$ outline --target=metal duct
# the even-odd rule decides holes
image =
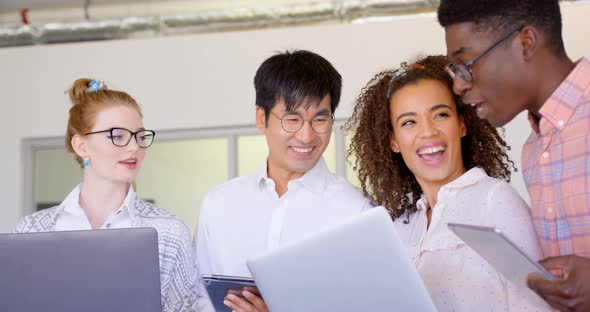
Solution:
[[[96,40],[123,39],[139,33],[147,33],[155,35],[179,32],[199,32],[216,31],[310,23],[325,21],[348,21],[369,16],[389,15],[434,8],[438,5],[438,0],[360,0],[352,1],[342,0],[337,1],[255,8],[238,8],[227,10],[144,17],[131,17],[115,20],[90,21],[71,23],[51,23],[40,25],[2,25],[0,29],[0,47]]]

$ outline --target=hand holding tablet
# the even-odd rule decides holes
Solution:
[[[210,299],[216,311],[232,311],[228,307],[224,305],[224,299],[229,293],[237,296],[243,297],[242,292],[248,291],[260,297],[260,294],[253,279],[252,278],[220,275],[204,275],[202,278]]]

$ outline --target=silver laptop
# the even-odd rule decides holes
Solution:
[[[156,229],[148,228],[55,232],[20,234],[0,234],[0,311],[36,312],[41,311],[54,312],[102,312],[106,311],[147,312],[161,311],[160,283],[157,234]]]
[[[360,215],[328,228],[303,240],[289,244],[263,255],[248,260],[247,264],[264,299],[272,312],[304,311],[309,312],[337,311],[341,312],[378,311],[436,311],[419,275],[411,261],[394,228],[391,218],[384,208],[374,208]]]

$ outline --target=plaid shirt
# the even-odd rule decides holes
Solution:
[[[536,232],[545,257],[572,254],[590,257],[590,61],[583,57],[576,64],[575,68],[553,93],[540,109],[540,120],[529,114],[529,120],[534,131],[524,144],[522,157],[523,173],[531,199],[531,209]]]

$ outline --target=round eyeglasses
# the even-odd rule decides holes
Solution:
[[[306,121],[301,115],[293,113],[289,113],[281,117],[270,111],[271,114],[276,117],[281,121],[281,125],[284,130],[289,133],[295,133],[299,131],[303,126]],[[323,134],[331,131],[333,122],[333,116],[319,115],[307,122],[309,122],[313,131],[319,134]]]
[[[137,144],[140,148],[145,148],[149,147],[153,143],[155,135],[155,131],[149,130],[141,130],[133,132],[125,128],[111,128],[111,129],[86,133],[83,135],[88,135],[100,133],[108,133],[110,134],[106,137],[110,139],[115,146],[122,147],[127,146],[130,142],[132,137],[135,137]]]
[[[450,76],[454,79],[457,77],[461,78],[464,82],[469,82],[473,81],[473,74],[471,68],[473,64],[499,44],[515,33],[520,31],[526,26],[524,25],[509,32],[502,36],[490,45],[489,47],[466,63],[462,64],[453,64],[451,63],[446,66],[446,69]]]

